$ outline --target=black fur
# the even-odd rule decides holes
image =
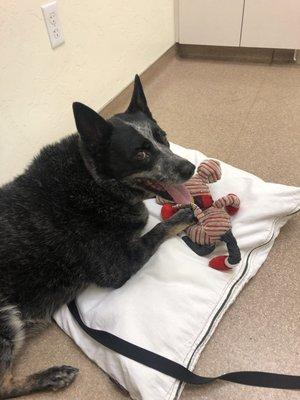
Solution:
[[[144,236],[139,236],[147,221],[148,214],[142,200],[163,192],[165,184],[182,183],[194,173],[194,165],[171,153],[165,134],[157,124],[148,108],[140,80],[136,76],[134,93],[128,111],[106,121],[88,107],[76,102],[73,106],[76,124],[79,132],[43,149],[23,174],[0,189],[0,383],[0,398],[14,397],[40,390],[57,389],[66,386],[75,378],[77,370],[70,367],[56,367],[31,376],[20,382],[12,380],[10,373],[13,357],[27,335],[50,322],[52,315],[60,306],[74,298],[79,292],[92,283],[105,287],[119,287],[141,268],[166,238],[179,232],[193,222],[193,213],[190,208],[183,209],[167,222],[162,222]]]

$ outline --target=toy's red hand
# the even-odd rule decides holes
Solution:
[[[229,215],[232,216],[236,214],[239,210],[239,205],[238,207],[236,206],[229,205],[225,207],[226,210]],[[230,193],[228,196],[235,196],[236,198],[236,195]]]
[[[231,216],[235,215],[239,210],[239,208],[231,206],[226,206],[225,208],[228,214]]]
[[[161,216],[163,220],[166,220],[173,216],[178,210],[178,209],[170,204],[167,203],[163,205],[161,209]]]

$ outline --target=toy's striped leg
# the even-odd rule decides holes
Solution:
[[[200,256],[204,256],[210,254],[215,249],[215,245],[210,245],[212,246],[206,245],[200,245],[194,242],[187,236],[182,236],[182,240],[197,254]]]
[[[221,240],[225,242],[228,250],[229,255],[227,261],[230,265],[234,266],[239,263],[241,259],[241,255],[240,250],[237,244],[237,242],[231,230],[228,230],[221,238]]]
[[[221,240],[225,242],[226,244],[229,255],[227,256],[222,256],[214,257],[214,258],[210,260],[209,265],[211,267],[218,270],[222,270],[224,271],[229,270],[233,268],[240,262],[241,258],[241,256],[240,251],[235,238],[231,230],[228,230],[225,234],[221,236]]]

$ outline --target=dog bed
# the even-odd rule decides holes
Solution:
[[[222,243],[210,256],[200,257],[191,250],[179,236],[166,241],[144,267],[123,286],[118,289],[103,289],[92,286],[79,295],[76,302],[81,317],[86,325],[98,330],[104,330],[130,342],[182,364],[192,370],[199,356],[225,312],[250,278],[254,276],[265,260],[281,228],[300,207],[300,188],[268,183],[251,174],[221,162],[222,179],[211,186],[213,198],[218,198],[227,193],[235,193],[241,198],[241,209],[232,219],[233,231],[241,251],[242,259],[238,267],[229,272],[222,272],[209,268],[208,263],[209,259],[227,251]],[[133,399],[154,400],[174,400],[179,398],[183,385],[180,381],[134,361],[106,348],[93,339],[82,330],[71,314],[67,306],[63,306],[54,316],[57,323],[98,366],[130,393]],[[200,152],[172,144],[172,150],[197,165],[207,157]],[[160,222],[160,206],[152,199],[146,201],[150,216],[145,232]]]

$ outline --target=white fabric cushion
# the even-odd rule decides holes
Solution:
[[[242,260],[238,267],[228,272],[221,272],[208,267],[208,259],[227,252],[222,242],[209,257],[199,257],[177,236],[165,242],[147,264],[122,287],[116,290],[91,287],[84,291],[77,299],[78,307],[83,319],[88,326],[110,332],[128,341],[169,358],[192,369],[200,354],[226,310],[250,278],[254,276],[265,260],[281,228],[292,214],[300,208],[300,188],[268,183],[253,175],[221,162],[223,175],[221,180],[211,185],[212,198],[217,198],[228,193],[235,193],[241,198],[241,207],[238,213],[232,218],[233,232],[238,242],[242,256]],[[77,325],[65,305],[55,315],[56,322],[100,368],[106,372],[128,390],[133,399],[154,400],[171,400],[179,397],[183,385],[174,379],[135,362],[107,349],[86,335]],[[206,158],[202,153],[172,144],[172,150],[197,165]],[[149,230],[159,222],[160,207],[154,200],[145,201],[151,215],[145,231]]]

